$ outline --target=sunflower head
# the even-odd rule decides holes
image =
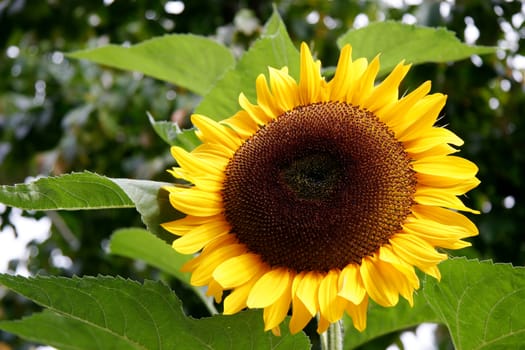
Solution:
[[[464,206],[458,197],[477,185],[477,167],[465,159],[451,155],[464,142],[449,130],[434,125],[446,99],[441,93],[430,94],[430,82],[426,82],[410,93],[400,98],[398,94],[399,85],[411,66],[400,62],[380,84],[375,84],[380,60],[352,59],[350,46],[343,47],[334,77],[328,82],[320,75],[320,62],[314,60],[307,46],[301,44],[300,81],[293,80],[286,69],[269,68],[269,83],[263,74],[256,79],[257,101],[253,104],[242,93],[239,98],[240,110],[230,118],[217,122],[200,115],[192,115],[192,121],[203,144],[191,152],[173,146],[172,152],[178,164],[170,173],[192,183],[191,188],[169,186],[171,204],[187,217],[163,224],[164,228],[180,237],[173,242],[173,248],[184,254],[198,254],[183,269],[192,272],[191,283],[197,286],[208,286],[208,293],[220,301],[224,290],[231,290],[224,302],[224,314],[234,314],[247,307],[264,309],[265,329],[277,332],[291,305],[292,315],[289,325],[292,334],[300,331],[314,316],[318,315],[318,332],[323,332],[347,312],[358,331],[366,328],[366,315],[369,299],[385,307],[396,305],[400,295],[413,304],[413,291],[420,287],[415,268],[438,279],[440,275],[437,265],[448,256],[436,248],[457,249],[470,245],[461,239],[478,234],[476,227],[458,211],[474,211]]]

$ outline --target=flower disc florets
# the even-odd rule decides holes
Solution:
[[[402,145],[387,126],[371,113],[345,103],[325,102],[298,107],[282,115],[262,128],[239,147],[226,168],[224,186],[222,192],[226,220],[231,226],[231,232],[253,252],[272,267],[284,267],[298,272],[309,271],[326,272],[334,268],[342,269],[350,263],[359,264],[364,257],[370,256],[394,234],[399,231],[412,206],[416,180],[407,155]]]

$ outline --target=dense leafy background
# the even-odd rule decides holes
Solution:
[[[166,33],[191,33],[215,37],[226,44],[235,56],[261,33],[261,26],[272,14],[271,2],[225,1],[187,1],[183,13],[176,15],[166,13],[162,3],[139,0],[132,2],[61,1],[31,2],[8,0],[0,3],[0,135],[0,184],[22,183],[27,175],[55,175],[85,169],[110,176],[169,181],[164,169],[173,164],[166,145],[155,134],[144,112],[149,111],[157,121],[170,120],[178,122],[182,128],[189,126],[187,116],[200,100],[183,87],[144,77],[140,74],[123,72],[68,58],[63,53],[100,46],[109,43],[135,43]],[[415,67],[403,85],[408,91],[427,79],[433,80],[433,89],[450,95],[442,122],[465,139],[466,144],[461,154],[479,164],[482,184],[465,199],[472,206],[483,211],[483,215],[471,218],[480,226],[480,236],[473,240],[474,247],[458,253],[525,266],[525,236],[520,224],[525,219],[524,188],[520,183],[525,169],[523,112],[525,108],[523,82],[525,50],[521,46],[524,37],[523,12],[520,2],[473,0],[451,6],[449,15],[443,16],[438,2],[395,8],[381,2],[319,1],[276,2],[294,44],[306,39],[327,65],[335,65],[338,53],[337,38],[366,17],[371,21],[387,19],[414,21],[422,25],[445,26],[464,40],[466,30],[474,24],[479,29],[478,45],[498,45],[508,49],[495,55],[484,56],[451,64],[429,64]],[[186,311],[196,317],[209,315],[197,294],[161,270],[110,254],[105,250],[112,232],[118,228],[142,225],[140,216],[133,209],[115,210],[83,212],[58,212],[50,239],[34,248],[28,268],[33,273],[70,276],[103,274],[124,276],[139,280],[148,279],[164,280],[184,301]],[[2,300],[0,315],[8,319],[17,319],[32,312],[34,305],[12,294],[7,294]],[[68,268],[54,266],[49,256],[56,251],[71,258],[73,265]],[[22,349],[28,345],[6,333],[0,332],[0,343]],[[75,235],[81,246],[70,244],[60,222]],[[11,225],[8,208],[2,214],[2,227]],[[375,343],[384,348],[396,335],[386,337]],[[38,217],[45,214],[32,212],[25,215]],[[13,261],[10,267],[13,272],[19,262]]]

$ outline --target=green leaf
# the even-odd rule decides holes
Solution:
[[[123,190],[108,178],[89,172],[75,173],[54,177],[41,178],[33,182],[26,184],[19,184],[12,186],[0,186],[0,202],[10,206],[31,210],[68,210],[91,209],[114,208],[132,208],[134,205]]]
[[[17,335],[28,340],[55,347],[64,350],[71,350],[88,349],[88,344],[91,344],[91,349],[145,349],[146,347],[129,339],[124,336],[111,334],[111,330],[106,330],[86,326],[86,321],[76,319],[72,317],[67,319],[58,313],[47,310],[42,311],[44,312],[34,314],[19,321],[8,321],[0,322],[0,329]]]
[[[136,282],[112,277],[91,277],[77,278],[47,277],[25,278],[16,276],[0,275],[0,283],[34,301],[47,309],[43,312],[17,321],[0,321],[0,329],[13,333],[30,340],[43,343],[63,349],[187,349],[307,349],[310,343],[304,334],[291,336],[284,326],[282,337],[275,337],[269,332],[263,332],[262,312],[254,311],[245,312],[232,316],[217,316],[195,320],[184,315],[180,301],[172,291],[162,283],[147,281],[142,285]]]
[[[425,322],[439,322],[439,320],[421,292],[414,294],[414,307],[411,307],[405,300],[401,300],[396,307],[388,308],[383,307],[371,302],[369,308],[367,318],[367,328],[362,332],[357,331],[353,326],[351,319],[346,314],[344,318],[345,330],[345,344],[344,349],[352,349],[362,345],[373,339],[383,335],[409,328]]]
[[[28,184],[18,184],[14,186],[0,186],[0,202],[10,206],[31,210],[72,210],[118,208],[136,208],[141,215],[143,221],[151,232],[168,241],[173,240],[173,236],[160,227],[161,223],[171,221],[183,216],[173,208],[169,202],[168,192],[161,188],[169,183],[165,183],[145,180],[123,179],[112,179],[89,172],[75,173],[54,177],[43,178]]]
[[[137,211],[141,214],[142,220],[148,229],[165,241],[171,242],[174,236],[163,229],[160,224],[177,219],[182,217],[183,215],[174,209],[169,202],[169,194],[163,187],[172,184],[146,180],[138,180],[132,179],[120,178],[118,179],[110,179],[116,184],[126,193],[136,206]]]
[[[497,264],[487,261],[482,262],[463,259],[452,259],[439,264],[443,277],[441,283],[429,278],[425,285],[423,292],[428,302],[442,322],[448,326],[456,349],[460,350],[475,349],[515,349],[522,348],[525,343],[525,267],[513,267],[509,264]]]
[[[497,48],[482,46],[470,46],[460,42],[454,33],[443,28],[432,28],[406,24],[390,21],[373,23],[363,28],[350,30],[338,39],[337,44],[341,47],[347,44],[351,44],[353,49],[353,58],[365,57],[370,60],[381,52],[381,64],[380,75],[388,72],[403,59],[408,63],[417,64],[432,62],[449,62],[464,59],[475,54],[479,55],[493,53]]]
[[[354,329],[349,318],[345,316],[345,349],[352,349],[382,335],[401,330],[426,322],[442,323],[448,327],[457,350],[477,349],[504,349],[517,348],[525,342],[525,268],[512,266],[507,264],[495,264],[486,261],[482,262],[460,258],[454,258],[439,264],[442,275],[441,283],[429,276],[423,277],[421,289],[415,294],[413,309],[404,301],[394,308],[385,308],[372,303],[369,309],[366,331],[360,333]]]
[[[196,113],[202,114],[216,120],[227,119],[239,110],[238,99],[241,92],[254,102],[256,97],[255,82],[258,75],[268,73],[268,67],[281,68],[288,65],[290,75],[296,78],[299,76],[299,54],[289,37],[284,24],[277,11],[274,11],[273,15],[266,24],[265,29],[260,39],[243,55],[234,69],[227,72],[224,76],[205,97],[196,109]]]
[[[129,258],[141,260],[169,274],[190,285],[190,274],[181,272],[180,270],[183,264],[190,260],[192,256],[177,253],[169,244],[141,228],[126,228],[115,231],[111,238],[109,248],[111,253]]]
[[[180,128],[176,123],[165,121],[155,121],[153,117],[148,113],[148,117],[149,121],[157,135],[167,143],[172,146],[178,146],[190,151],[201,143],[201,142],[197,137],[194,129],[182,130]]]
[[[156,267],[183,282],[195,292],[197,296],[201,299],[212,315],[218,313],[213,302],[213,298],[206,296],[203,288],[198,288],[191,285],[190,281],[191,275],[188,273],[181,272],[181,266],[194,257],[190,255],[185,255],[177,253],[167,242],[153,235],[149,232],[140,228],[128,228],[115,231],[111,238],[109,247],[112,254],[116,254],[134,259],[142,260],[152,266]],[[172,235],[171,240],[175,237]]]
[[[217,79],[221,77],[226,71],[234,65],[235,61],[232,54],[228,49],[211,39],[199,36],[187,34],[175,34],[156,38],[128,47],[112,45],[69,53],[69,57],[84,59],[112,67],[121,69],[141,72],[152,77],[187,88],[198,94],[202,95],[208,92]]]

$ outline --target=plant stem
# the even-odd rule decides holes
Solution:
[[[210,297],[206,296],[206,291],[204,287],[198,288],[199,287],[194,287],[194,289],[196,293],[203,302],[205,306],[208,310],[210,312],[211,316],[219,314],[213,303],[213,297]]]
[[[343,350],[343,327],[342,322],[340,319],[339,321],[331,324],[328,329],[325,333],[321,334],[321,346],[322,350]]]

